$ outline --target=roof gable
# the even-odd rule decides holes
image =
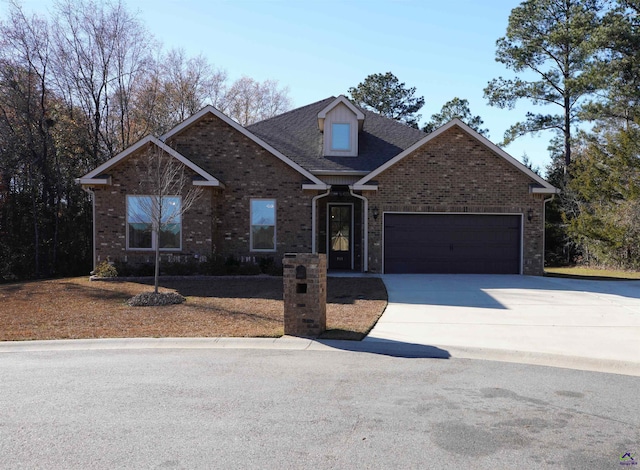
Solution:
[[[194,181],[194,185],[224,187],[223,183],[198,166],[178,152],[170,147],[160,140],[153,136],[147,136],[117,155],[107,161],[95,169],[77,180],[83,185],[98,184],[107,184],[106,179],[98,177],[132,154],[150,144],[156,146],[168,154],[182,163],[204,179],[198,181]]]
[[[396,156],[377,168],[355,183],[353,187],[360,187],[365,185],[375,177],[406,157],[416,150],[456,125],[458,127],[519,170],[537,183],[540,187],[535,187],[530,190],[535,193],[555,194],[560,191],[545,180],[499,147],[458,119],[456,118],[418,141],[411,146],[407,148]]]
[[[321,132],[325,131],[324,130],[324,122],[327,114],[337,106],[341,104],[347,107],[355,116],[358,122],[358,129],[362,130],[365,117],[364,113],[352,103],[343,95],[341,95],[330,103],[318,113],[318,126]]]
[[[163,142],[175,135],[178,134],[198,121],[208,114],[212,114],[230,126],[234,129],[260,146],[269,152],[289,166],[316,184],[327,186],[323,182],[297,163],[292,160],[281,152],[262,139],[239,124],[211,105],[209,105],[204,108],[169,131],[160,137]]]

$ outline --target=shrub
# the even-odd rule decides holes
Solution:
[[[221,256],[217,255],[212,255],[204,262],[200,263],[201,269],[202,274],[211,275],[217,276],[226,274],[226,270],[225,261]]]
[[[261,272],[268,275],[275,276],[283,276],[283,271],[281,266],[276,265],[275,261],[273,257],[263,257],[258,259],[258,264]]]
[[[259,266],[257,264],[253,263],[242,263],[237,269],[236,273],[239,275],[254,275],[261,274],[261,270]]]
[[[173,258],[169,260],[162,261],[160,265],[161,275],[179,276],[202,275],[222,276],[235,275],[257,275],[262,273],[274,276],[282,276],[282,267],[276,263],[273,257],[251,257],[240,258],[232,256],[225,257],[217,254],[213,254],[202,261],[193,257]],[[123,262],[119,261],[115,264],[117,271],[121,277],[146,277],[154,275],[154,265],[148,262],[143,263]]]
[[[189,260],[185,262],[176,261],[172,262],[165,262],[160,264],[161,274],[166,275],[184,276],[191,275],[200,274],[201,269],[198,262],[194,260]]]
[[[121,276],[126,277],[146,277],[153,276],[155,267],[151,264],[146,263],[137,265],[124,262],[121,262],[116,264],[117,269]]]
[[[95,275],[102,278],[113,278],[118,276],[118,271],[115,266],[111,263],[105,260],[98,265],[95,270]]]

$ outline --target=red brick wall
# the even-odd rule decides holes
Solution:
[[[210,114],[166,142],[172,147],[206,171],[224,183],[225,187],[214,196],[213,239],[213,251],[225,256],[246,257],[273,257],[279,263],[285,252],[311,252],[311,206],[312,192],[303,192],[301,188],[306,178],[272,154],[216,117]],[[276,198],[276,236],[277,252],[250,252],[250,198]]]
[[[166,258],[179,256],[183,260],[187,257],[218,255],[240,258],[247,260],[256,257],[273,257],[278,264],[287,251],[311,252],[311,200],[314,194],[302,191],[301,186],[306,180],[302,175],[249,139],[213,115],[208,115],[169,140],[167,144],[225,184],[223,189],[206,188],[201,198],[183,217],[182,252],[162,255]],[[96,256],[98,262],[108,258],[113,261],[148,262],[153,261],[153,253],[126,249],[126,195],[136,193],[140,174],[136,169],[136,159],[141,155],[138,151],[108,171],[112,178],[112,186],[96,187]],[[276,199],[277,209],[276,241],[277,252],[251,252],[250,247],[250,201],[251,197]]]
[[[108,170],[113,184],[109,186],[99,186],[94,189],[95,195],[96,241],[96,259],[98,263],[104,259],[135,264],[142,263],[153,263],[154,253],[148,250],[126,250],[126,196],[151,194],[150,190],[143,184],[145,169],[148,162],[146,154],[149,146],[138,151]],[[212,207],[212,189],[206,188],[192,208],[182,217],[182,250],[162,252],[163,259],[175,259],[178,255],[183,262],[186,257],[210,256],[212,243],[211,229]],[[186,173],[190,179],[194,174],[188,168]],[[184,196],[189,188],[185,188]]]
[[[183,250],[179,253],[172,252],[170,256],[193,257],[207,257],[212,254],[248,259],[268,256],[279,262],[286,252],[311,252],[311,201],[316,192],[302,191],[301,186],[307,179],[254,142],[213,115],[208,115],[166,142],[223,183],[224,189],[206,189],[200,200],[183,218]],[[460,129],[453,127],[375,178],[379,190],[363,194],[369,199],[369,271],[382,271],[382,215],[373,220],[371,209],[376,205],[381,214],[386,211],[410,212],[524,213],[524,274],[541,274],[543,269],[543,196],[529,193],[530,178]],[[131,156],[109,170],[112,180],[112,186],[96,187],[96,256],[98,262],[108,258],[114,261],[151,261],[154,254],[126,249],[126,195],[139,193],[139,175],[135,163],[140,154]],[[250,247],[250,201],[252,197],[277,199],[277,252],[251,252]],[[328,201],[323,201],[319,208],[318,227],[320,252],[326,244],[326,215],[323,209]],[[533,219],[529,222],[526,216],[528,209],[533,209]]]
[[[379,175],[374,180],[378,185],[378,191],[363,193],[369,200],[369,271],[382,272],[382,213],[386,211],[407,212],[436,212],[503,213],[524,214],[524,234],[523,238],[524,274],[543,274],[543,196],[529,193],[529,184],[535,182],[512,165],[457,127],[452,127]],[[381,215],[375,221],[371,214],[373,206],[378,206]],[[527,220],[528,209],[533,209],[532,221]]]

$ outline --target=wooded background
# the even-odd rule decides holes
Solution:
[[[56,3],[49,17],[27,15],[18,3],[10,3],[9,15],[0,22],[0,281],[86,274],[91,268],[91,198],[73,181],[148,134],[160,135],[210,103],[244,126],[278,114],[292,107],[287,89],[274,80],[259,82],[245,76],[230,84],[225,70],[215,67],[201,56],[189,57],[181,50],[165,51],[123,3],[67,0]],[[526,121],[515,123],[505,134],[503,144],[525,134],[551,129],[557,134],[548,147],[553,161],[546,171],[547,179],[563,191],[550,207],[547,223],[547,262],[555,264],[583,263],[627,269],[640,269],[640,0],[529,0],[515,8],[508,19],[505,36],[496,41],[496,59],[514,74],[512,78],[495,78],[486,87],[485,96],[491,105],[510,109],[519,100],[550,106],[551,113],[528,113]],[[389,73],[372,75],[348,91],[356,103],[377,109],[366,100],[376,93],[401,99],[379,111],[417,127],[416,111],[424,102]],[[428,132],[452,117],[460,117],[483,133],[481,117],[471,115],[466,100],[455,97],[423,127]]]

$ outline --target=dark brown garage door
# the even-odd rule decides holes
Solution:
[[[465,273],[520,274],[520,238],[521,216],[505,215],[436,214],[384,214],[384,272],[389,273]]]

